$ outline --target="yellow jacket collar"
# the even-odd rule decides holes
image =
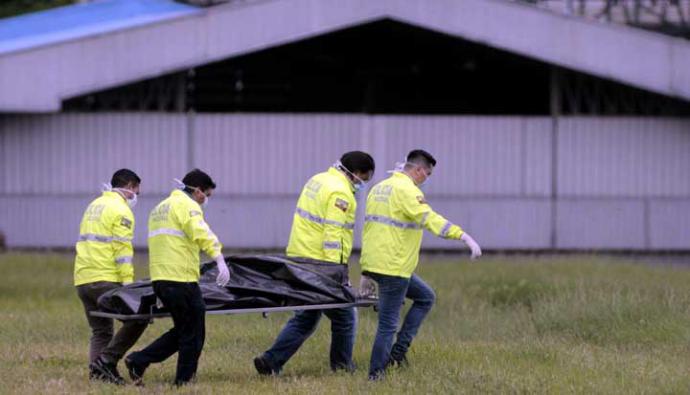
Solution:
[[[352,184],[352,183],[343,172],[339,170],[334,167],[332,167],[328,169],[328,173],[340,178],[349,188],[354,194],[354,188]]]
[[[119,193],[114,191],[103,191],[103,192],[102,196],[106,197],[115,198],[119,198],[119,200],[126,204],[127,203],[125,198]]]
[[[394,172],[393,173],[393,177],[396,177],[404,179],[410,182],[410,183],[416,187],[418,186],[415,184],[413,179],[407,174],[402,171],[396,171]]]
[[[182,190],[178,189],[176,189],[172,191],[170,196],[183,196],[187,198],[193,202],[194,204],[198,205],[198,203],[188,194]]]

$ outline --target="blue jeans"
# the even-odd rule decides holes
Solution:
[[[385,369],[389,362],[392,348],[400,355],[405,355],[422,322],[432,307],[436,297],[434,292],[420,277],[415,274],[409,279],[370,272],[366,274],[378,283],[379,292],[378,311],[378,325],[371,356],[369,374],[370,378],[376,378],[384,374]],[[395,345],[393,345],[393,337],[398,327],[402,307],[405,297],[411,299],[413,303],[405,318],[402,326],[398,333]]]
[[[288,322],[279,335],[272,347],[262,355],[275,371],[279,372],[284,365],[315,330],[322,314],[327,316],[331,321],[331,330],[330,365],[332,370],[343,369],[350,370],[354,369],[352,356],[355,338],[356,322],[356,308],[343,308],[339,309],[298,311]]]

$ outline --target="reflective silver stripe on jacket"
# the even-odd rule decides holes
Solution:
[[[344,223],[336,221],[325,219],[317,216],[307,211],[297,207],[295,213],[305,219],[315,223],[332,225],[340,227],[345,229],[354,230],[354,223]]]
[[[149,232],[148,236],[149,238],[154,237],[160,235],[167,235],[181,237],[186,237],[185,233],[182,231],[176,229],[166,228],[160,228]]]
[[[450,230],[453,225],[450,221],[447,221],[441,230],[440,234],[440,237],[447,237]]]
[[[339,242],[331,242],[327,241],[323,243],[323,248],[326,249],[341,249],[341,243]]]
[[[365,215],[365,222],[375,222],[387,225],[404,229],[421,229],[421,226],[415,223],[405,222],[399,221],[385,216],[377,215]]]
[[[420,224],[421,227],[425,226],[425,224],[429,214],[429,212],[425,212],[423,216],[421,221]]]
[[[130,238],[121,237],[113,236],[108,236],[93,234],[80,234],[78,240],[79,241],[92,241],[105,243],[109,243],[113,241],[127,242],[131,242],[133,240]]]
[[[198,222],[199,226],[206,230],[208,238],[213,240],[218,241],[218,239],[216,235],[210,228],[206,222],[202,220],[201,220]]]
[[[115,262],[118,264],[132,263],[133,257],[131,256],[123,256],[115,258]]]

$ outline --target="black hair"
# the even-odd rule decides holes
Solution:
[[[436,161],[434,157],[429,153],[421,149],[417,149],[410,152],[407,156],[407,163],[413,163],[421,165],[428,167],[432,167],[436,166]]]
[[[364,173],[373,172],[375,169],[375,163],[373,158],[367,153],[360,151],[351,151],[351,152],[344,153],[340,159],[341,164],[350,172],[353,173],[357,172],[360,173]]]
[[[193,193],[193,188],[188,187],[194,187],[198,188],[202,191],[205,191],[209,189],[215,189],[216,185],[208,174],[198,169],[194,169],[185,175],[182,181],[186,186],[184,190],[189,193]]]
[[[131,170],[127,169],[120,169],[115,172],[112,177],[110,183],[112,187],[117,188],[121,188],[125,187],[130,184],[136,186],[140,184],[141,180],[139,176]]]

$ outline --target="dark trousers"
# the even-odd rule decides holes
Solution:
[[[188,382],[195,376],[205,339],[205,306],[198,283],[190,283],[167,281],[153,281],[153,288],[156,295],[171,314],[174,326],[168,331],[144,349],[140,351],[132,353],[128,358],[138,365],[143,366],[164,361],[178,351],[178,356],[175,382],[179,384]]]
[[[298,311],[288,322],[279,335],[272,347],[263,354],[275,371],[280,371],[285,364],[315,330],[320,320],[322,314],[327,316],[331,321],[331,332],[330,363],[332,370],[343,369],[350,370],[354,368],[352,356],[355,339],[357,315],[355,308],[342,308],[338,309]]]
[[[120,283],[101,281],[77,286],[77,293],[84,307],[86,317],[92,333],[90,340],[89,359],[92,364],[100,355],[108,361],[116,364],[124,355],[138,340],[148,325],[148,321],[126,321],[115,335],[113,320],[109,318],[95,317],[91,316],[90,312],[98,310],[97,302],[99,297],[108,291],[122,287]]]

